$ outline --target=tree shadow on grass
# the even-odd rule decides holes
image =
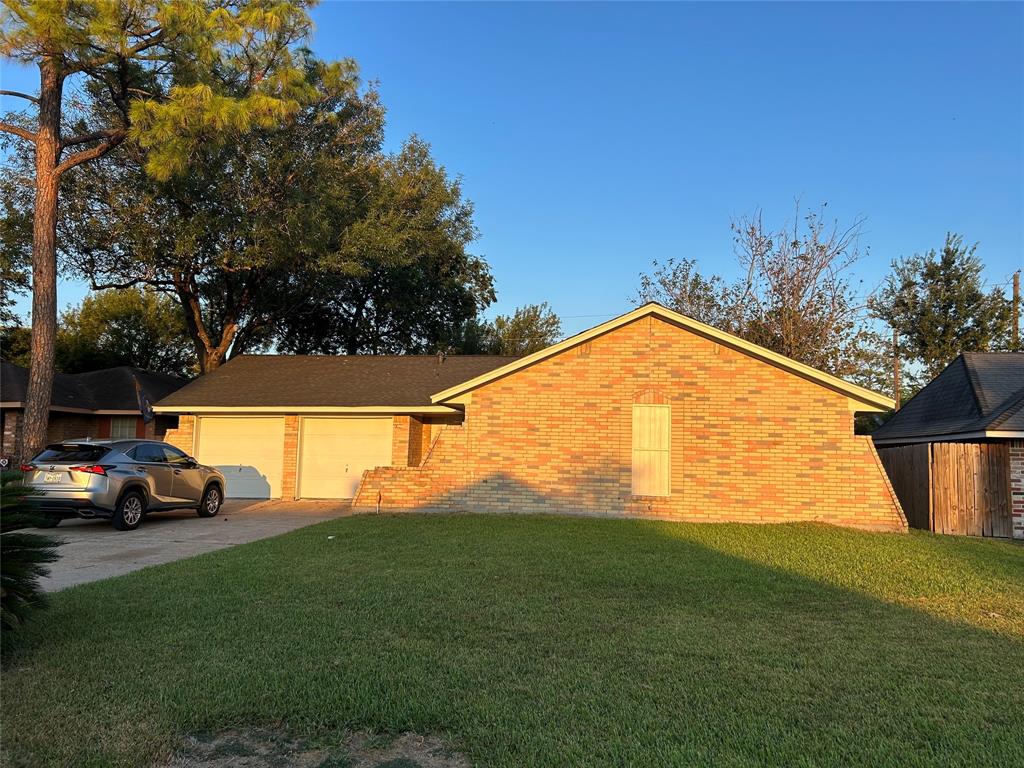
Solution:
[[[914,570],[915,537],[852,533],[821,526],[706,526],[539,516],[381,515],[337,520],[282,536],[57,594],[52,612],[36,625],[4,684],[5,749],[30,763],[146,762],[170,747],[178,734],[278,723],[305,734],[357,731],[440,733],[482,766],[854,765],[1014,765],[1024,763],[1024,649],[1019,614],[1007,633],[940,618],[886,597],[900,578],[881,579],[877,597],[870,593],[876,561],[858,559],[863,538],[900,540],[910,564],[894,557],[890,570]],[[978,591],[960,599],[981,604],[993,579],[978,575]],[[865,570],[843,588],[835,570]],[[768,565],[750,553],[775,552]]]

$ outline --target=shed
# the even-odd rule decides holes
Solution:
[[[871,435],[911,526],[946,534],[1024,538],[1024,353],[965,353],[959,356],[888,421]]]

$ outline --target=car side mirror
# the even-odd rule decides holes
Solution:
[[[186,460],[186,464],[188,468],[194,468],[198,466],[197,460],[193,457],[189,456]]]

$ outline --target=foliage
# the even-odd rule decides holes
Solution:
[[[84,277],[99,289],[144,286],[166,293],[179,303],[201,370],[211,370],[233,354],[260,350],[272,343],[287,352],[433,352],[495,298],[487,264],[466,249],[476,236],[472,205],[462,197],[461,183],[434,162],[427,145],[413,136],[395,155],[381,151],[385,114],[374,89],[359,89],[354,64],[340,81],[320,61],[306,59],[306,78],[320,95],[278,128],[257,128],[228,145],[215,144],[196,150],[196,161],[188,176],[159,181],[146,172],[149,153],[132,143],[65,182],[66,199],[59,228],[62,261],[69,272]],[[32,159],[24,152],[11,162],[24,168]],[[84,104],[86,115],[97,102]]]
[[[61,183],[75,170],[110,153],[127,140],[148,150],[145,168],[153,178],[168,179],[191,164],[198,149],[215,146],[255,127],[268,128],[292,115],[312,94],[302,66],[305,54],[301,45],[310,28],[306,0],[73,0],[6,0],[0,10],[0,58],[32,64],[39,70],[39,89],[36,95],[3,89],[3,95],[23,99],[33,114],[20,113],[0,121],[0,131],[20,139],[32,159],[26,174],[32,185],[32,314],[31,369],[17,454],[28,455],[44,444],[54,373],[56,325],[56,230]],[[88,121],[72,120],[65,108],[76,100],[65,98],[68,88],[78,88],[95,102]],[[344,63],[323,67],[325,81],[345,78]]]
[[[926,383],[962,352],[1005,350],[1010,334],[1011,301],[998,286],[986,292],[982,277],[983,264],[977,254],[977,244],[966,246],[961,236],[949,232],[940,253],[933,250],[895,261],[890,274],[879,294],[870,301],[872,311],[899,333],[901,348],[910,360],[920,366],[919,384]]]
[[[298,736],[350,731],[447,733],[475,766],[730,766],[1012,766],[1024,759],[1024,730],[1018,727],[1024,679],[1024,548],[1011,543],[925,534],[874,534],[821,525],[743,525],[565,518],[516,514],[356,516],[55,594],[51,610],[30,627],[15,665],[4,674],[3,744],[14,765],[152,765],[185,736],[278,723]]]
[[[26,295],[30,289],[31,243],[32,215],[30,188],[25,179],[15,179],[14,168],[5,168],[4,173],[0,173],[0,326],[6,327],[19,324],[20,319],[13,309],[19,295]],[[11,148],[4,139],[5,134],[0,134],[0,151]]]
[[[0,635],[4,651],[11,647],[14,631],[24,626],[32,612],[44,606],[46,602],[38,580],[48,573],[47,564],[56,561],[59,543],[45,536],[20,531],[37,523],[38,514],[31,510],[21,501],[28,490],[18,484],[21,478],[19,472],[7,472],[0,479],[0,534],[0,585]]]
[[[559,341],[562,335],[561,321],[547,303],[528,305],[516,309],[512,315],[499,315],[492,321],[478,318],[464,324],[457,335],[450,340],[448,351],[463,354],[484,354],[522,356],[541,350]]]
[[[29,367],[30,360],[31,328],[11,325],[0,328],[0,358],[7,361],[23,367]]]
[[[538,351],[555,343],[560,340],[562,333],[561,321],[546,302],[539,304],[529,305],[516,309],[512,316],[498,315],[495,319],[493,325],[496,344],[496,353],[503,355],[525,355]]]
[[[78,373],[119,366],[130,366],[156,372],[182,376],[194,375],[196,368],[194,352],[178,305],[165,295],[148,290],[131,288],[122,290],[99,291],[86,296],[79,307],[70,307],[62,314],[55,346],[55,368],[61,373]],[[0,352],[5,360],[28,368],[31,329],[11,326],[0,329]]]
[[[308,0],[248,0],[242,3],[163,0],[79,0],[73,3],[48,0],[10,0],[0,12],[0,56],[29,65],[53,65],[60,89],[68,78],[80,76],[93,97],[101,100],[103,124],[79,125],[79,134],[61,140],[62,148],[115,145],[128,137],[150,149],[146,166],[155,177],[166,178],[187,168],[197,148],[212,141],[222,141],[256,127],[273,125],[293,113],[311,94],[302,74],[302,42],[309,32]],[[48,95],[41,93],[38,104]]]
[[[119,366],[130,366],[156,372],[182,376],[194,374],[196,367],[194,352],[178,305],[165,295],[149,290],[131,288],[96,292],[85,297],[79,308],[70,308],[62,314],[57,343],[57,368],[66,374]]]
[[[339,171],[324,173],[314,184],[341,182],[335,193],[343,201],[332,223],[341,228],[333,235],[343,244],[344,264],[311,269],[308,262],[298,265],[289,284],[294,306],[280,315],[276,328],[279,350],[297,353],[432,353],[440,349],[495,298],[492,278],[486,262],[466,250],[476,236],[472,204],[462,198],[461,184],[433,162],[427,145],[414,137],[394,156],[376,155],[372,165],[344,172],[348,178],[339,178]],[[355,206],[348,205],[351,194],[345,187],[355,182],[367,189]]]
[[[654,301],[818,369],[875,389],[888,389],[885,341],[865,323],[864,307],[851,286],[849,273],[860,257],[857,244],[863,221],[857,219],[847,229],[825,219],[823,209],[802,215],[798,205],[794,219],[779,229],[768,229],[758,214],[732,222],[738,264],[744,276],[731,284],[718,276],[702,276],[693,260],[672,260],[656,266],[651,274],[641,276],[639,302]]]

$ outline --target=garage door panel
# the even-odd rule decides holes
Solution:
[[[199,421],[198,446],[195,457],[202,463],[217,467],[224,473],[226,484],[225,495],[229,498],[280,498],[283,461],[284,419],[276,417],[201,417]]]
[[[311,499],[353,498],[364,471],[372,468],[391,465],[392,421],[391,417],[375,418],[342,418],[308,417],[302,419],[300,449],[298,468],[298,488],[300,497]]]

